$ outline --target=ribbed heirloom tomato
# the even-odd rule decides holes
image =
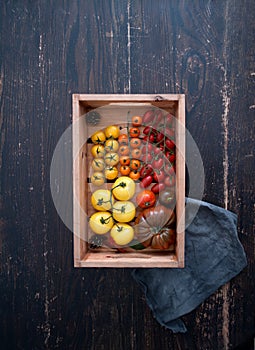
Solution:
[[[104,144],[105,148],[105,151],[108,152],[117,152],[118,148],[119,148],[119,144],[117,140],[111,139],[107,140],[106,140]]]
[[[105,167],[105,163],[103,159],[101,158],[97,158],[93,159],[92,163],[92,167],[94,171],[103,171]]]
[[[103,158],[105,154],[105,150],[103,145],[99,144],[97,145],[92,146],[91,151],[92,156],[95,158]]]
[[[112,125],[105,128],[104,132],[107,139],[117,139],[119,136],[120,132],[119,127],[115,125]]]

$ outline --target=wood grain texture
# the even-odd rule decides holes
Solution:
[[[167,0],[113,1],[89,0],[81,1],[51,0],[47,1],[9,0],[1,3],[0,117],[0,187],[1,191],[0,204],[0,305],[1,311],[0,330],[1,348],[6,349],[195,349],[211,350],[234,349],[246,343],[245,348],[251,350],[255,328],[254,323],[254,146],[254,25],[255,5],[253,0],[207,0],[203,1]],[[187,126],[199,147],[204,162],[206,178],[204,199],[232,210],[238,214],[238,232],[247,254],[248,265],[243,272],[209,298],[200,307],[184,317],[189,333],[176,335],[159,325],[153,317],[141,291],[132,278],[128,269],[73,269],[72,234],[60,220],[52,202],[49,181],[51,159],[58,140],[71,121],[71,93],[84,93],[186,93]],[[72,211],[72,205],[68,201],[66,209]]]

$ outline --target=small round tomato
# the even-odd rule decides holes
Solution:
[[[162,170],[156,169],[154,172],[153,177],[156,182],[163,183],[166,176],[165,172]]]
[[[119,135],[120,135],[120,131],[119,127],[115,125],[112,125],[105,128],[104,132],[107,139],[118,139]]]
[[[130,166],[130,168],[134,170],[138,170],[141,164],[141,162],[137,159],[131,159]]]
[[[113,218],[117,221],[120,222],[129,222],[133,220],[135,216],[136,212],[135,205],[130,201],[116,201],[113,206],[112,209]]]
[[[99,189],[92,193],[91,198],[91,203],[94,208],[95,209],[99,211],[106,211],[111,209],[114,202],[114,199],[111,193],[111,191],[104,189]]]
[[[122,165],[120,168],[120,171],[121,175],[125,176],[129,175],[130,171],[131,171],[130,167],[126,165]]]
[[[106,138],[105,133],[102,131],[98,131],[94,133],[91,137],[92,142],[95,144],[103,144],[105,142]]]
[[[120,136],[119,134],[118,141],[120,145],[128,145],[128,140],[129,142],[127,134],[121,134]]]
[[[111,139],[107,140],[106,140],[104,145],[105,147],[105,151],[108,152],[117,152],[119,148],[119,144],[117,140]]]
[[[149,184],[150,186],[153,180],[153,176],[152,175],[148,175],[142,179],[140,183],[140,187],[143,188],[145,188],[149,186]]]
[[[123,155],[128,155],[129,153],[129,147],[126,145],[121,145],[121,148],[120,146],[119,151],[120,155],[125,156]]]
[[[137,149],[133,149],[131,152],[131,156],[134,158],[140,158],[142,153],[141,154],[141,149],[135,148]]]
[[[103,158],[105,153],[105,151],[104,146],[100,144],[95,144],[97,145],[93,145],[91,149],[92,156],[95,158]]]
[[[129,129],[129,134],[131,138],[135,138],[139,137],[140,133],[140,129],[137,127],[133,127]]]
[[[142,122],[142,117],[140,116],[133,116],[132,119],[132,124],[134,127],[138,127],[141,126]]]
[[[140,172],[141,176],[141,178],[144,178],[149,175],[152,175],[154,171],[152,165],[148,164],[146,164],[141,168]]]
[[[170,187],[174,186],[176,181],[175,180],[175,176],[171,175],[169,176],[167,176],[164,181],[165,185],[169,187]]]
[[[93,158],[92,164],[91,164],[94,171],[103,171],[105,167],[105,163],[103,159],[101,158],[95,158],[94,160]]]
[[[131,148],[139,148],[141,145],[141,139],[137,138],[131,138],[130,143]]]
[[[111,180],[115,179],[116,177],[117,179],[118,173],[118,169],[114,166],[107,166],[105,169],[105,175],[106,179]]]
[[[125,176],[121,176],[115,181],[112,187],[112,192],[116,199],[121,200],[128,200],[132,198],[134,196],[136,187],[135,182],[129,177]]]
[[[123,165],[129,165],[130,163],[130,157],[128,156],[121,156],[119,160],[120,164]]]
[[[135,181],[139,179],[140,177],[140,172],[136,170],[132,170],[129,174],[129,177]]]
[[[140,206],[142,208],[146,208],[151,207],[155,204],[156,200],[156,197],[154,193],[150,190],[144,190],[140,192],[139,192],[136,198],[136,201],[139,207]]]
[[[95,213],[90,217],[89,224],[90,227],[93,232],[99,234],[104,234],[106,233],[113,227],[114,223],[113,219],[110,213],[106,211],[102,212],[97,212]]]
[[[134,231],[133,227],[127,224],[123,223],[116,223],[112,228],[110,234],[110,235],[114,241],[117,245],[125,246],[126,245],[132,241],[134,237]]]
[[[112,166],[116,165],[119,161],[119,156],[118,154],[114,152],[109,152],[111,153],[107,153],[104,158],[106,164]]]
[[[99,186],[103,185],[105,178],[103,173],[101,172],[94,172],[91,177],[91,183],[97,186]]]

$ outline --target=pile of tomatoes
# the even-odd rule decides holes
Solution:
[[[169,113],[164,115],[162,111],[158,109],[150,109],[142,116],[134,115],[128,124],[126,129],[121,129],[115,125],[111,125],[102,130],[95,132],[91,137],[92,144],[91,153],[93,157],[91,165],[93,172],[90,177],[91,183],[97,187],[101,186],[106,182],[118,181],[120,179],[128,179],[136,186],[141,189],[133,200],[141,209],[154,207],[158,198],[160,203],[170,208],[175,198],[175,163],[176,159],[175,140],[175,119],[173,115]],[[91,200],[94,208],[100,212],[92,215],[97,216],[97,225],[90,225],[93,232],[97,234],[102,234],[100,230],[100,223],[104,222],[103,232],[107,228],[107,232],[111,232],[114,225],[117,234],[109,233],[114,242],[120,246],[128,243],[135,237],[132,228],[125,226],[134,219],[135,211],[130,215],[128,220],[120,222],[112,215],[115,197],[110,191],[112,201],[110,210],[112,214],[108,212],[104,215],[93,203],[93,192]],[[126,239],[119,239],[118,233],[122,232],[126,231]],[[110,218],[105,223],[106,216]],[[131,208],[129,203],[127,203],[129,210]],[[103,198],[107,193],[103,193]]]

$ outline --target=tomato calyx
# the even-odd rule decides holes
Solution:
[[[109,223],[111,218],[112,218],[112,215],[108,216],[110,217],[105,218],[101,217],[100,219],[100,223],[103,225],[105,225]]]

